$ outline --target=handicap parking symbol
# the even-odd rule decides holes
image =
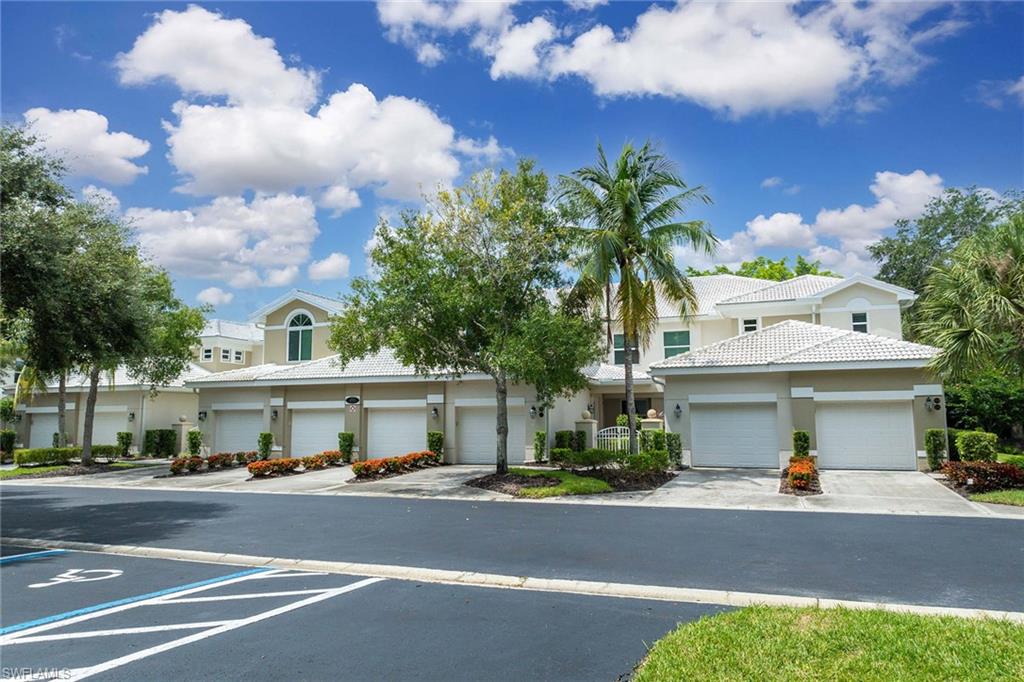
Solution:
[[[70,583],[88,582],[115,578],[121,576],[124,571],[116,569],[69,569],[45,582],[30,584],[28,588],[41,588]]]

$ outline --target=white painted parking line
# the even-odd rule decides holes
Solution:
[[[288,596],[296,596],[310,594],[320,593],[324,591],[323,589],[307,589],[305,590],[294,590],[273,592],[242,594],[221,595],[202,597],[192,597],[181,599],[175,599],[165,600],[161,603],[170,604],[197,603],[262,598],[268,598]]]
[[[329,599],[382,581],[382,578],[368,578],[345,586],[326,590],[302,600],[231,622],[181,638],[145,649],[86,668],[73,669],[65,679],[79,680],[129,664],[142,659],[255,623]]]
[[[231,622],[230,620],[210,621],[189,623],[167,624],[160,625],[84,631],[79,632],[32,636],[22,636],[7,643],[13,645],[48,641],[134,634],[141,634],[171,630],[200,629],[215,627]]]

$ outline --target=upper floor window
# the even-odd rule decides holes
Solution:
[[[231,350],[226,348],[221,348],[221,360],[225,362],[231,362]]]
[[[851,313],[852,330],[857,332],[868,333],[868,314],[864,312]]]
[[[625,362],[625,348],[624,336],[620,334],[615,334],[613,337],[614,355],[614,364],[619,365],[623,365]],[[639,349],[633,348],[631,352],[632,360],[633,364],[639,364]]]
[[[313,321],[306,313],[297,313],[288,321],[288,361],[305,361],[311,359],[312,351],[312,343]]]
[[[244,359],[244,355],[243,351],[239,350],[235,350],[233,353],[235,363],[243,363]]]
[[[201,355],[203,361],[212,361],[213,355],[213,348],[209,347],[204,347],[202,350],[202,357]]]
[[[750,318],[741,320],[741,329],[742,333],[748,333],[757,331],[759,326],[759,320],[756,318]]]
[[[690,351],[690,332],[688,331],[668,331],[664,332],[664,357],[667,358]]]

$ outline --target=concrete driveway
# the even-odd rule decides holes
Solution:
[[[823,511],[878,513],[987,516],[991,513],[981,506],[971,502],[949,489],[932,476],[922,472],[888,471],[825,470],[819,473],[823,494],[802,499],[810,508]]]

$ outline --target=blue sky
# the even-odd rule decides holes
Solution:
[[[900,218],[912,218],[944,187],[977,185],[999,191],[1023,186],[1024,7],[1016,3],[842,5],[745,3],[606,4],[577,0],[567,3],[234,3],[194,5],[143,3],[3,3],[2,11],[2,108],[5,122],[30,123],[49,148],[68,157],[71,186],[91,198],[108,202],[136,225],[142,246],[173,274],[183,299],[216,303],[216,316],[239,319],[293,285],[333,295],[345,291],[350,278],[366,272],[364,249],[379,215],[392,215],[438,183],[456,183],[480,167],[509,165],[518,156],[532,156],[552,177],[593,161],[597,139],[615,150],[626,140],[658,140],[688,183],[705,185],[715,204],[694,210],[724,242],[713,262],[733,263],[758,255],[811,255],[841,273],[873,272],[865,248]],[[680,249],[680,263],[707,266],[710,261]]]

